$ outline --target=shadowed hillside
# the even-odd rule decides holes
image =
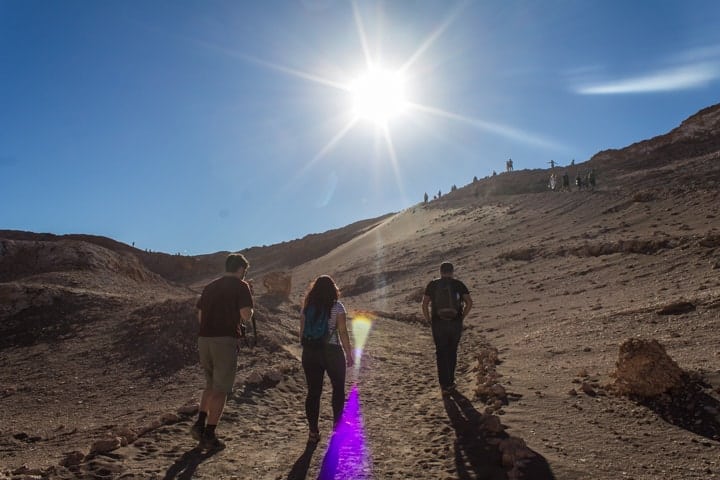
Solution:
[[[45,245],[62,242],[60,246],[50,248],[59,251],[76,242],[96,245],[115,253],[140,262],[146,269],[159,275],[169,281],[188,284],[223,272],[225,259],[228,252],[219,252],[205,255],[187,256],[141,250],[105,237],[78,234],[56,235],[47,233],[39,234],[28,232],[5,230],[0,230],[0,239],[30,242],[26,244],[27,252],[22,254],[22,259],[7,260],[7,273],[0,272],[0,280],[10,278],[10,272],[22,267],[24,263],[30,262],[40,253],[31,251],[40,241]],[[361,221],[320,234],[309,234],[302,238],[268,246],[248,248],[240,251],[253,259],[253,274],[261,274],[269,271],[289,269],[323,255],[354,237],[376,226],[388,215]],[[61,270],[66,266],[79,268],[82,261],[79,257],[77,264],[56,265]],[[46,266],[45,269],[56,267]]]

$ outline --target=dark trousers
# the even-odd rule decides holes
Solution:
[[[434,341],[436,348],[436,358],[439,382],[442,388],[447,387],[455,383],[455,372],[457,360],[457,352],[462,332],[462,321],[458,320],[443,321],[438,319],[432,322],[432,332]]]
[[[308,389],[305,404],[306,415],[310,430],[314,432],[318,432],[318,427],[321,393],[322,393],[325,371],[327,373],[332,385],[332,404],[334,425],[339,422],[343,409],[345,398],[345,377],[346,373],[344,352],[340,346],[328,345],[320,348],[313,348],[307,347],[303,349],[302,358],[302,364],[306,379]]]

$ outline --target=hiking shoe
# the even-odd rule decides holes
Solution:
[[[223,450],[226,446],[224,442],[223,442],[215,436],[208,436],[204,435],[201,439],[199,444],[199,448],[203,450]]]
[[[190,434],[193,439],[197,441],[199,441],[202,439],[204,431],[204,426],[201,424],[197,423],[192,426],[190,430]]]

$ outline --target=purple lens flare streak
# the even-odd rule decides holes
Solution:
[[[372,478],[370,457],[366,445],[357,384],[354,384],[348,398],[340,421],[336,427],[329,444],[318,478],[320,480],[359,480]]]

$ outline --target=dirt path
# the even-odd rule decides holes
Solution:
[[[129,445],[85,460],[69,478],[178,479],[200,478],[251,479],[302,479],[307,478],[398,479],[417,478],[438,479],[471,478],[508,479],[508,470],[502,466],[499,443],[506,435],[501,431],[491,435],[483,430],[489,416],[481,414],[482,404],[471,402],[474,383],[470,352],[476,351],[482,339],[470,324],[463,341],[458,369],[459,394],[443,400],[437,386],[432,340],[427,327],[385,319],[374,321],[359,370],[349,373],[347,411],[351,409],[338,433],[330,437],[329,384],[326,380],[321,413],[322,440],[314,449],[306,446],[307,430],[304,414],[305,383],[300,367],[284,376],[277,385],[236,391],[229,400],[218,433],[228,442],[225,450],[211,454],[199,452],[187,432],[194,418],[181,416],[179,421],[153,430]]]

